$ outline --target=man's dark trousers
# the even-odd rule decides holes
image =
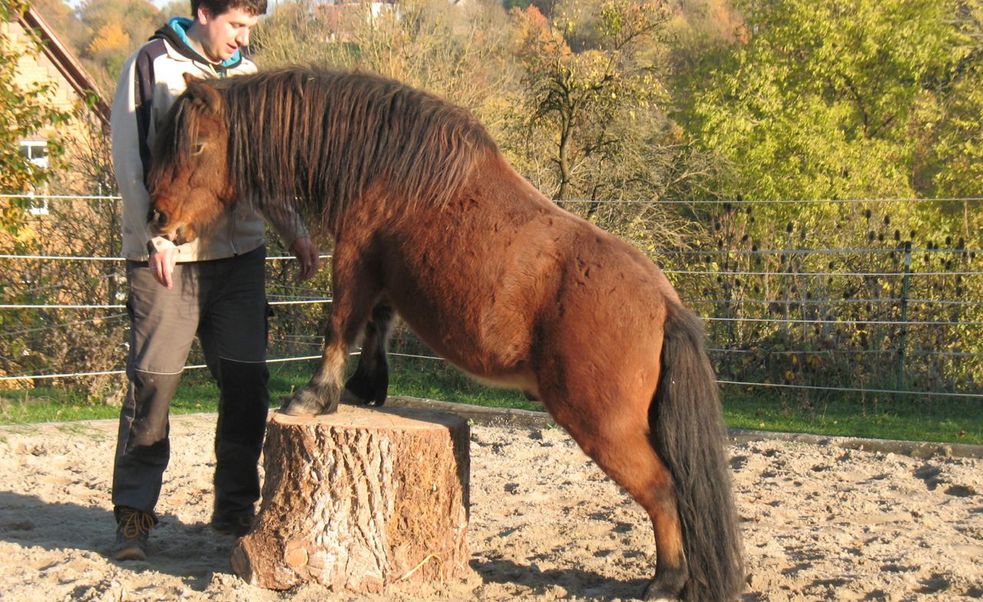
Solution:
[[[129,293],[127,307],[131,320],[127,369],[129,386],[120,417],[112,495],[114,506],[126,506],[153,513],[159,495],[170,452],[168,412],[195,335],[199,338],[208,368],[218,384],[220,394],[215,443],[215,515],[221,516],[251,512],[260,492],[257,462],[262,448],[269,402],[266,360],[267,306],[265,294],[265,247],[227,259],[176,264],[171,290],[155,281],[146,262],[126,262]]]

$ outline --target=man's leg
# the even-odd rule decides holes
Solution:
[[[219,413],[215,442],[216,466],[214,479],[215,491],[213,527],[241,536],[248,530],[260,492],[258,461],[262,448],[269,405],[268,372],[266,365],[267,309],[265,293],[265,250],[261,248],[241,256],[209,263],[207,278],[203,271],[202,282],[207,282],[206,307],[199,333],[208,364],[220,388]]]
[[[164,472],[169,460],[168,416],[169,404],[176,389],[196,330],[198,315],[195,283],[188,268],[180,266],[175,270],[175,287],[169,290],[157,283],[145,263],[127,262],[129,296],[127,305],[130,316],[130,345],[127,364],[128,390],[121,410],[113,475],[112,498],[119,528],[115,556],[119,559],[140,559],[144,557],[143,545],[150,526],[157,522],[153,512],[159,496]],[[120,538],[124,531],[133,536]]]

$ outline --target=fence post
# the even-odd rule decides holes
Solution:
[[[901,326],[898,347],[898,361],[896,387],[899,391],[906,390],[905,368],[906,356],[906,346],[908,331],[908,306],[911,266],[911,253],[912,245],[911,241],[906,241],[904,249],[905,253],[904,260],[904,268],[902,284],[901,300]]]

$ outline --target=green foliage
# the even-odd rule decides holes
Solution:
[[[961,3],[955,19],[959,44],[953,49],[955,64],[947,80],[940,82],[941,94],[938,102],[926,107],[924,120],[931,134],[925,141],[926,155],[917,167],[926,181],[922,185],[927,191],[940,196],[980,196],[983,185],[983,87],[983,2],[975,0]],[[974,224],[978,232],[979,221]]]
[[[974,141],[971,130],[937,123],[946,114],[966,113],[956,93],[973,94],[965,70],[978,62],[951,16],[959,12],[957,0],[835,0],[827,3],[798,0],[741,1],[737,2],[746,20],[736,43],[707,54],[701,62],[698,78],[689,80],[694,87],[694,104],[684,109],[691,134],[733,167],[733,177],[719,183],[728,193],[752,199],[908,197],[933,191],[913,176],[913,168],[936,144],[936,127],[967,143]],[[964,178],[949,165],[934,161],[940,179]]]
[[[705,259],[706,276],[680,278],[684,297],[717,300],[717,305],[699,307],[704,314],[719,319],[711,327],[723,373],[737,380],[816,386],[834,383],[861,388],[975,390],[983,378],[982,348],[961,322],[979,322],[979,308],[963,301],[980,298],[983,286],[977,279],[929,274],[981,270],[975,250],[983,244],[978,215],[968,202],[816,203],[759,203],[755,201],[802,199],[915,198],[940,194],[979,196],[981,179],[975,160],[983,147],[980,131],[980,3],[955,0],[836,0],[816,3],[803,0],[736,1],[744,21],[732,35],[685,40],[693,54],[676,57],[677,65],[691,68],[678,77],[681,118],[690,136],[727,166],[710,184],[726,197],[746,201],[696,215],[712,226],[703,247],[729,251]],[[906,327],[897,323],[906,319],[951,324]],[[821,250],[867,247],[872,250],[828,255]],[[811,404],[819,393],[785,395]],[[905,243],[917,250],[905,266]],[[776,322],[747,321],[765,315]]]

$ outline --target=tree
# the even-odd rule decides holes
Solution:
[[[87,49],[89,57],[104,67],[108,73],[120,73],[124,61],[128,55],[133,44],[129,35],[123,29],[119,22],[103,24],[96,32]]]
[[[21,59],[26,56],[38,56],[41,51],[39,42],[32,36],[27,37],[28,45],[24,47],[19,46],[0,30],[0,112],[4,126],[0,131],[0,192],[9,194],[33,191],[42,186],[50,177],[50,172],[34,163],[20,152],[19,142],[47,127],[52,127],[70,118],[69,113],[56,109],[52,104],[53,86],[49,83],[26,85],[18,84],[15,77]],[[16,235],[23,224],[29,199],[23,198],[11,200],[4,199],[0,211],[0,229],[11,235]],[[5,23],[14,20],[27,9],[27,4],[22,0],[5,0],[0,6],[0,17]],[[49,141],[48,156],[57,156],[61,151],[61,144],[56,139]]]
[[[623,183],[602,177],[603,172],[625,166],[622,155],[640,142],[629,133],[647,129],[638,125],[650,116],[655,105],[665,97],[654,65],[639,59],[639,47],[662,23],[665,15],[650,5],[635,2],[610,1],[599,5],[570,6],[553,24],[534,7],[512,13],[516,21],[517,55],[525,71],[522,81],[528,105],[526,125],[533,135],[542,134],[550,139],[553,146],[548,155],[555,170],[544,176],[539,185],[560,200],[576,197],[591,199],[619,197],[625,194]],[[575,52],[570,41],[575,40],[580,50]],[[618,179],[629,180],[634,174]]]
[[[303,62],[343,68],[354,68],[372,71],[428,91],[473,111],[494,130],[504,91],[510,90],[513,73],[507,62],[507,23],[502,9],[493,3],[479,2],[449,7],[444,0],[409,0],[377,13],[370,2],[328,5],[303,1],[279,4],[257,30],[254,37],[257,59],[265,66]]]
[[[931,127],[931,147],[927,151],[921,175],[927,176],[921,184],[924,188],[941,196],[960,196],[979,197],[983,191],[983,91],[983,0],[960,2],[954,21],[958,35],[958,43],[952,48],[953,64],[945,80],[937,82],[940,90],[939,101],[932,109],[931,118],[925,120]]]
[[[93,74],[102,89],[111,93],[114,89],[124,61],[136,48],[150,37],[156,29],[162,25],[160,12],[149,0],[86,0],[80,5],[79,13],[81,21],[93,33],[92,40],[81,49],[80,55],[88,66],[93,69]]]
[[[979,196],[980,172],[972,164],[980,149],[979,44],[971,42],[979,28],[979,0],[737,0],[743,22],[732,37],[696,41],[700,59],[690,63],[692,77],[679,77],[683,97],[694,101],[680,113],[688,134],[727,168],[710,184],[728,197],[747,201],[700,214],[712,227],[707,246],[723,252],[706,260],[711,276],[701,283],[705,297],[722,301],[714,312],[733,321],[712,326],[711,335],[720,346],[747,349],[774,347],[814,351],[808,370],[798,370],[796,356],[771,361],[766,354],[741,356],[773,383],[822,384],[828,378],[893,388],[909,385],[902,369],[906,347],[974,355],[979,350],[973,338],[962,335],[955,326],[962,320],[975,321],[976,306],[960,304],[963,297],[979,293],[979,283],[943,275],[946,271],[979,269],[975,254],[966,251],[983,243],[975,212],[950,210],[955,204],[910,201],[940,193]],[[957,367],[921,357],[908,360],[908,370],[920,378],[970,382],[981,374],[980,363],[967,360]],[[892,203],[764,203],[770,200],[900,198]],[[895,321],[940,319],[945,314],[954,326],[907,330]],[[764,308],[780,320],[770,324],[741,323],[738,319]],[[862,349],[854,356],[826,355],[827,350]],[[920,298],[925,305],[908,309],[906,301]],[[855,325],[833,324],[846,318],[862,321]],[[911,271],[921,275],[914,279],[894,277]],[[844,251],[834,255],[821,252],[828,247]],[[926,253],[906,253],[912,246]]]
[[[750,199],[911,196],[920,192],[911,170],[925,141],[926,121],[939,99],[940,83],[949,80],[958,63],[959,37],[950,17],[957,11],[952,0],[833,0],[827,3],[804,0],[737,1],[746,20],[737,37],[739,41],[705,57],[687,122],[689,130],[700,142],[734,167],[733,179],[719,184]]]
[[[92,35],[91,30],[81,22],[73,8],[63,0],[30,0],[33,7],[57,33],[60,39],[67,43],[77,56],[81,56]]]
[[[632,0],[569,0],[556,4],[552,20],[533,7],[512,10],[514,55],[522,70],[517,118],[502,145],[515,155],[518,168],[539,188],[569,209],[648,250],[682,245],[692,228],[658,200],[684,197],[696,174],[703,171],[702,158],[682,137],[682,131],[667,116],[670,97],[664,84],[667,64],[663,36],[670,13],[664,4]]]

